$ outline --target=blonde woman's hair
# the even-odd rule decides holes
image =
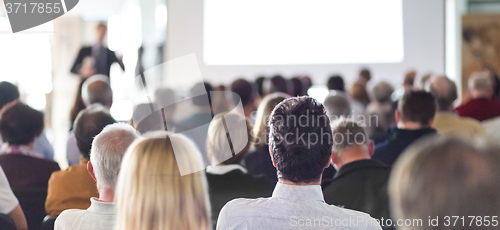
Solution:
[[[117,220],[115,226],[115,230],[137,230],[141,229],[154,230],[175,230],[179,229],[188,230],[211,229],[210,217],[210,206],[208,197],[206,177],[204,170],[181,176],[179,166],[192,169],[199,168],[202,163],[201,154],[190,140],[181,135],[167,132],[156,133],[154,137],[138,140],[131,145],[123,159],[117,187],[115,201],[117,205]],[[176,155],[182,159],[176,161]],[[176,152],[174,156],[173,144]]]
[[[257,113],[255,123],[253,130],[253,134],[255,138],[254,140],[254,144],[256,148],[261,148],[265,147],[268,143],[269,135],[269,127],[268,125],[269,117],[275,106],[284,100],[290,97],[289,95],[282,93],[273,93],[263,98],[257,110]]]

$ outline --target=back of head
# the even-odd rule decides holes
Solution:
[[[407,72],[404,77],[403,84],[403,85],[408,87],[412,87],[414,86],[414,82],[416,77],[416,71],[412,70],[411,70]]]
[[[349,96],[355,100],[356,100],[362,103],[368,103],[370,100],[366,88],[366,86],[360,83],[357,82],[352,85],[350,90],[349,92]]]
[[[269,129],[268,124],[270,115],[277,104],[290,97],[289,95],[282,93],[274,93],[272,94],[266,95],[258,106],[256,118],[253,130],[253,134],[256,138],[254,142],[257,148],[267,147],[267,145],[269,138],[268,133],[269,135]]]
[[[0,110],[7,104],[15,100],[19,99],[19,95],[20,96],[18,88],[13,84],[9,82],[5,81],[1,81],[0,84]]]
[[[337,75],[333,75],[335,76],[330,77],[327,82],[327,86],[329,90],[336,90],[340,91],[345,92],[345,86],[344,81],[342,77],[343,76]]]
[[[340,119],[332,123],[332,129],[333,141],[332,152],[338,156],[339,156],[346,150],[352,147],[359,146],[369,146],[370,140],[366,131],[363,127],[356,122],[349,120],[344,119]]]
[[[245,107],[245,106],[253,104],[254,98],[256,94],[255,89],[255,87],[251,83],[244,79],[240,78],[232,82],[231,87],[230,85],[231,91],[231,92],[235,93],[241,98],[242,106]],[[238,98],[233,98],[233,103],[236,103],[240,102],[236,99]]]
[[[160,87],[155,90],[155,104],[160,107],[158,108],[163,108],[167,106],[172,105],[176,102],[176,96],[175,91],[169,88],[164,87]]]
[[[112,124],[116,122],[105,108],[98,104],[94,104],[81,111],[78,115],[75,121],[74,126],[74,132],[78,149],[84,158],[90,159],[90,151],[92,147],[92,142],[95,136],[99,134],[107,125]]]
[[[371,73],[369,69],[365,68],[364,68],[362,69],[361,69],[359,73],[359,77],[366,83],[371,80]]]
[[[375,100],[376,101],[380,103],[389,103],[392,101],[391,96],[394,91],[394,89],[391,84],[385,81],[380,81],[372,88],[373,97]]]
[[[135,139],[139,137],[136,130],[130,125],[122,123],[117,123],[108,125],[93,139],[90,158],[94,171],[98,189],[107,189],[114,191],[116,186],[120,169],[121,161],[128,147]]]
[[[331,121],[336,120],[342,117],[349,117],[351,114],[351,108],[350,103],[344,96],[338,95],[328,95],[325,99],[323,103],[327,111],[328,117],[329,117]]]
[[[124,230],[129,229],[133,230],[140,229],[160,230],[167,229],[206,230],[211,229],[209,215],[210,211],[205,173],[201,171],[182,176],[178,168],[199,168],[202,163],[201,154],[192,142],[182,135],[162,132],[155,137],[138,140],[130,146],[124,157],[116,191],[117,214],[116,229]],[[178,160],[181,155],[183,160]]]
[[[429,88],[431,94],[436,98],[437,106],[438,111],[447,111],[451,110],[453,106],[453,102],[457,99],[457,88],[454,82],[448,78],[444,76],[435,76],[431,81]]]
[[[274,93],[279,92],[289,94],[289,88],[287,80],[283,77],[279,75],[276,75],[269,79],[269,91],[270,93]]]
[[[296,183],[310,183],[319,181],[321,177],[323,170],[329,162],[329,158],[331,154],[332,138],[329,118],[327,117],[325,108],[316,100],[307,96],[288,98],[278,104],[273,111],[269,123],[270,127],[269,142],[270,150],[277,168],[280,178],[286,180]]]
[[[82,88],[82,99],[86,106],[88,106],[95,103],[100,104],[104,106],[109,108],[113,102],[113,92],[109,83],[109,77],[102,75],[95,75],[90,77],[83,83]]]
[[[266,77],[262,76],[259,77],[255,79],[255,84],[257,88],[257,93],[258,93],[260,97],[264,97],[265,96],[264,93],[264,82],[266,81]]]
[[[389,183],[389,191],[394,218],[403,219],[421,219],[425,222],[430,218],[440,217],[439,226],[443,226],[442,218],[454,216],[464,217],[471,216],[498,216],[500,212],[500,198],[498,181],[500,181],[500,151],[498,147],[485,146],[481,147],[464,139],[433,137],[418,141],[403,154],[394,166]],[[482,229],[483,224],[473,223],[475,227],[467,227],[471,219],[469,218],[464,225],[461,221],[454,226],[445,229]],[[412,229],[410,226],[404,229]]]
[[[473,73],[472,73],[468,81],[468,87],[471,92],[471,97],[474,98],[481,98],[483,97],[488,98],[492,96],[493,90],[493,83],[490,77],[484,72],[475,72]]]
[[[191,100],[192,100],[193,105],[197,106],[202,107],[210,106],[209,101],[210,103],[210,92],[214,90],[211,84],[205,82],[201,82],[196,84],[190,89],[190,94],[192,98]],[[208,97],[208,102],[206,99],[207,95]],[[202,94],[207,94],[205,95],[200,95]]]
[[[436,105],[435,98],[429,93],[425,91],[419,90],[411,90],[405,92],[398,102],[398,110],[400,114],[400,120],[403,122],[415,122],[419,123],[424,126],[427,126],[436,113]]]
[[[27,145],[31,143],[35,138],[41,134],[44,128],[44,117],[43,113],[32,108],[22,103],[17,103],[9,108],[2,114],[2,118],[0,121],[0,134],[3,140],[11,145]]]
[[[234,113],[220,113],[215,116],[211,122],[208,129],[207,143],[208,153],[213,165],[221,164],[225,165],[232,164],[239,164],[248,154],[252,138],[250,124],[242,115]],[[230,137],[231,146],[227,144]],[[245,124],[245,128],[241,127],[241,124]],[[228,139],[228,132],[230,136]]]
[[[301,79],[297,77],[295,77],[291,79],[291,81],[293,86],[294,96],[303,96],[305,94],[304,89],[303,83]]]

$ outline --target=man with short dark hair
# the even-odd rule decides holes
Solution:
[[[364,212],[365,212],[377,219],[389,219],[389,214],[387,188],[387,184],[390,172],[390,168],[382,163],[370,159],[374,152],[374,144],[369,138],[364,128],[357,123],[349,120],[341,119],[333,123],[332,130],[334,140],[332,149],[331,162],[335,167],[338,170],[333,179],[323,182],[324,187],[323,191],[326,203]]]
[[[398,108],[395,112],[395,116],[397,127],[390,129],[387,140],[376,145],[373,159],[379,160],[388,165],[392,166],[402,152],[411,144],[418,139],[427,135],[436,134],[436,130],[431,127],[436,111],[436,104],[435,99],[430,93],[423,91],[416,91],[410,90],[405,92],[405,93],[398,103]]]
[[[116,122],[105,108],[98,104],[94,104],[85,109],[80,112],[75,121],[74,129],[77,146],[82,156],[79,164],[70,167],[66,169],[52,174],[49,181],[48,193],[45,208],[48,215],[59,215],[63,210],[70,209],[87,209],[90,205],[90,199],[99,195],[97,191],[95,182],[87,170],[87,163],[90,159],[90,151],[92,146],[92,142],[95,136],[99,134],[105,126]]]
[[[216,229],[290,229],[296,227],[303,229],[309,227],[316,229],[331,229],[339,226],[345,229],[381,229],[379,224],[367,214],[326,204],[321,189],[321,177],[324,169],[330,165],[330,159],[333,141],[330,126],[330,122],[323,105],[311,97],[304,96],[286,99],[277,105],[272,112],[269,123],[270,127],[270,134],[269,139],[271,159],[278,172],[278,181],[271,198],[247,199],[238,199],[228,202],[221,211]]]
[[[500,149],[496,146],[491,146],[470,142],[470,139],[450,138],[444,136],[440,138],[427,138],[410,147],[396,164],[391,175],[389,185],[389,193],[394,219],[411,220],[411,224],[402,225],[397,228],[403,230],[422,229],[498,229],[498,217],[500,213],[500,198],[498,181],[500,181]]]

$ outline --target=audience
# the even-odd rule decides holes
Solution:
[[[380,81],[374,86],[372,90],[372,94],[374,99],[366,108],[366,113],[370,121],[367,129],[369,137],[375,141],[376,144],[384,140],[387,136],[387,131],[395,125],[394,111],[392,104],[392,99],[391,97],[394,91],[394,89],[389,83],[384,81]]]
[[[247,199],[238,199],[228,202],[221,211],[217,225],[217,229],[289,229],[295,225],[299,224],[299,219],[308,219],[312,220],[322,218],[326,216],[330,218],[331,223],[314,228],[317,229],[330,229],[338,225],[334,220],[348,220],[353,218],[362,221],[350,224],[346,223],[344,227],[354,229],[381,229],[378,223],[367,214],[326,204],[321,189],[321,177],[323,170],[329,166],[333,140],[331,134],[330,123],[322,104],[307,96],[286,99],[276,106],[273,111],[269,122],[270,128],[269,140],[272,163],[277,169],[279,179],[271,198]],[[305,135],[308,139],[299,139],[299,135]]]
[[[477,120],[481,122],[490,119],[500,116],[500,101],[497,97],[493,95],[493,84],[491,79],[486,73],[482,72],[476,72],[471,75],[468,81],[468,87],[470,99],[469,101],[456,108],[457,113],[462,117],[469,117]]]
[[[27,230],[28,228],[26,219],[22,209],[19,204],[18,200],[11,189],[7,178],[1,166],[0,167],[0,214],[5,214],[12,218],[13,221],[17,230]]]
[[[475,137],[479,135],[485,136],[485,131],[481,125],[477,120],[465,117],[458,117],[453,111],[453,104],[457,97],[457,89],[455,83],[445,76],[436,76],[431,81],[429,87],[431,94],[436,98],[437,106],[437,112],[433,121],[432,126],[439,134],[448,135],[465,135],[468,137]]]
[[[377,161],[370,159],[374,152],[374,143],[369,138],[364,128],[355,122],[343,119],[340,119],[332,124],[333,142],[331,161],[334,166],[338,170],[333,179],[322,183],[326,185],[323,191],[325,200],[328,204],[332,204],[343,207],[368,213],[373,217],[380,220],[381,218],[388,219],[389,213],[387,187],[390,171],[389,167]]]
[[[482,146],[464,139],[443,138],[429,138],[414,145],[406,151],[394,167],[389,184],[390,198],[394,219],[424,220],[419,224],[412,221],[411,225],[397,227],[402,230],[417,229],[497,229],[498,225],[491,221],[500,214],[500,201],[498,180],[500,182],[500,148],[491,146]]]
[[[99,198],[94,197],[90,198],[91,204],[87,210],[74,209],[64,210],[57,218],[55,224],[55,230],[61,230],[66,229],[70,230],[85,229],[91,230],[100,229],[113,229],[116,214],[114,199],[115,190],[122,158],[128,147],[135,139],[139,137],[136,130],[128,124],[116,124],[107,125],[94,139],[92,143],[92,147],[90,156],[91,160],[88,162],[87,167],[89,173],[96,182]]]
[[[0,121],[2,118],[2,113],[12,106],[19,102],[19,98],[20,96],[18,87],[9,82],[4,81],[0,82]],[[44,131],[35,139],[35,142],[33,148],[36,152],[43,154],[43,157],[48,160],[53,160],[54,156],[54,150],[52,146],[49,142]],[[3,142],[1,136],[0,138],[0,146]]]
[[[208,183],[211,207],[212,207],[212,222],[215,226],[220,211],[225,204],[235,198],[250,198],[267,197],[271,195],[274,186],[264,177],[254,177],[248,174],[246,169],[239,164],[248,154],[252,139],[249,123],[241,115],[233,113],[223,114],[216,115],[209,126],[207,146],[208,150],[208,157],[212,165],[207,167],[206,172]],[[230,136],[231,146],[228,143],[228,139],[227,132]],[[240,128],[241,124],[246,124],[246,127]],[[234,151],[234,156],[231,155]],[[228,155],[231,158],[227,159]],[[228,130],[223,127],[226,126]]]
[[[0,165],[3,169],[12,189],[40,187],[43,188],[47,187],[48,181],[52,172],[60,170],[59,165],[55,162],[44,159],[43,155],[33,149],[35,140],[42,132],[44,128],[44,114],[22,103],[18,102],[13,105],[2,113],[2,118],[0,121],[0,134],[4,142],[0,148]]]
[[[395,119],[398,126],[390,129],[387,140],[376,145],[373,158],[382,162],[390,166],[392,166],[403,151],[411,144],[418,139],[427,135],[436,134],[436,130],[431,127],[436,110],[435,98],[430,93],[423,91],[418,91],[408,90],[399,101],[398,108],[395,112]]]
[[[47,214],[52,215],[59,215],[63,210],[70,209],[87,209],[91,204],[91,198],[99,196],[95,182],[87,170],[87,165],[90,158],[90,153],[94,137],[102,131],[105,126],[116,122],[105,108],[98,104],[94,104],[81,111],[76,120],[75,119],[74,130],[77,146],[81,155],[80,164],[71,166],[64,170],[52,174],[49,181],[47,197],[45,207]]]
[[[256,99],[257,95],[255,87],[253,84],[244,79],[240,78],[232,82],[230,86],[231,92],[232,92],[236,94],[241,98],[232,97],[234,105],[237,105],[241,99],[241,101],[243,108],[244,115],[246,118],[250,118],[251,114],[254,110],[255,109],[254,104],[255,106],[254,102]]]
[[[268,142],[269,138],[269,128],[268,124],[270,115],[275,106],[285,99],[290,97],[286,94],[280,93],[273,93],[263,98],[263,99],[257,110],[256,120],[253,128],[254,144],[254,149],[245,159],[246,165],[250,174],[255,176],[262,175],[266,176],[270,181],[274,183],[278,180],[275,167],[272,165]]]
[[[471,74],[468,84],[469,101],[454,109],[454,103],[458,98],[457,85],[446,76],[426,75],[415,81],[417,73],[413,70],[407,72],[399,89],[384,81],[369,83],[373,74],[365,68],[360,70],[350,90],[346,92],[344,80],[340,75],[332,75],[327,82],[327,91],[318,86],[313,95],[323,100],[323,104],[306,95],[313,82],[309,76],[289,78],[277,75],[270,78],[260,77],[253,82],[240,78],[228,85],[220,84],[214,89],[209,83],[197,83],[188,91],[164,87],[156,88],[153,102],[136,105],[130,125],[116,122],[108,112],[114,100],[108,76],[95,75],[82,82],[71,117],[74,121],[67,145],[68,168],[61,171],[58,164],[53,161],[53,149],[44,132],[44,114],[22,103],[18,88],[10,82],[0,82],[0,213],[10,216],[18,229],[32,228],[34,205],[26,205],[26,198],[18,194],[25,189],[47,189],[45,208],[48,215],[56,216],[55,229],[277,229],[303,228],[320,229],[344,228],[349,229],[381,229],[381,224],[374,220],[422,219],[423,228],[442,229],[450,216],[481,216],[485,224],[486,218],[500,214],[500,197],[496,183],[500,178],[496,165],[500,164],[499,148],[488,142],[500,136],[500,117],[499,80],[491,68]],[[242,112],[227,112],[241,101]],[[482,226],[455,227],[450,229],[477,229]],[[417,226],[401,226],[397,229],[417,229]],[[405,92],[399,100],[392,101],[400,92]],[[373,85],[370,95],[366,90]]]
[[[152,138],[141,139],[132,144],[123,158],[115,196],[117,215],[115,226],[116,230],[161,229],[206,230],[211,229],[210,216],[210,205],[207,190],[205,173],[201,171],[186,175],[180,175],[180,168],[198,168],[203,164],[200,153],[192,142],[182,135],[162,132],[151,134]],[[176,152],[174,156],[174,147]]]

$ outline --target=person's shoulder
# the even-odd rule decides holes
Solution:
[[[81,215],[83,215],[88,212],[87,210],[77,209],[67,209],[69,210],[65,210],[58,215],[55,221],[55,225],[59,227],[69,227],[73,223],[80,220],[79,219],[78,217]]]
[[[83,174],[88,173],[87,168],[82,165],[74,165],[62,170],[56,171],[52,173],[51,178],[51,180],[60,180],[70,178],[72,178],[78,174]]]
[[[352,227],[356,227],[357,224],[359,228],[355,228],[357,229],[380,229],[380,226],[375,218],[371,217],[369,214],[359,211],[344,208],[333,205],[329,205],[331,209],[331,215],[337,216],[340,219],[345,220],[349,220],[350,226]],[[362,227],[367,227],[365,228],[360,228]],[[354,222],[354,226],[352,226],[353,224]],[[374,228],[369,228],[372,227]]]
[[[270,198],[257,198],[253,199],[245,198],[238,198],[230,201],[226,203],[221,211],[222,214],[223,210],[226,214],[226,216],[230,215],[231,216],[248,216],[248,213],[253,213],[255,210],[266,206],[266,204],[269,199]]]

